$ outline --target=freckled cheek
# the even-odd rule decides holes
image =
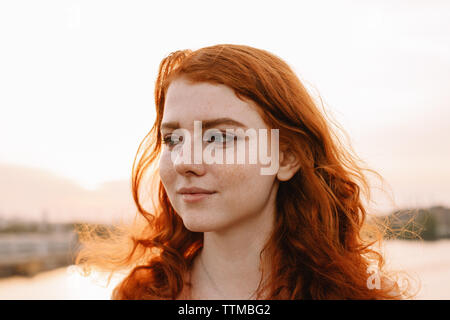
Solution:
[[[232,187],[235,191],[255,180],[255,176],[260,170],[253,166],[243,165],[223,165],[218,173],[220,173],[221,180],[222,184],[226,184],[228,187]]]
[[[166,188],[170,188],[171,183],[173,183],[175,178],[175,172],[172,161],[171,162],[170,152],[166,152],[162,152],[160,160],[159,165],[160,176],[163,183]]]

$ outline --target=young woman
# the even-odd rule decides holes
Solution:
[[[241,45],[217,45],[193,51],[187,50],[173,52],[161,62],[155,88],[156,121],[139,148],[132,171],[132,191],[139,214],[142,218],[125,231],[112,233],[110,237],[81,237],[84,246],[76,260],[86,267],[97,266],[114,271],[120,268],[129,268],[130,272],[114,290],[113,299],[391,299],[404,298],[408,290],[401,291],[396,281],[401,278],[384,270],[382,255],[378,254],[364,236],[363,228],[366,224],[366,211],[361,196],[370,194],[367,180],[355,157],[342,145],[312,98],[292,70],[284,61],[267,51]],[[145,209],[145,199],[151,200],[151,209]],[[368,270],[374,265],[377,271],[371,274]],[[204,161],[207,156],[215,161]]]

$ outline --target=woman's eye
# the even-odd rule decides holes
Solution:
[[[183,136],[173,135],[175,134],[170,134],[163,137],[162,143],[163,143],[169,146],[173,146],[177,144],[182,141],[183,141]]]
[[[223,143],[229,142],[236,138],[235,137],[235,136],[229,134],[223,133],[215,133],[208,136],[206,135],[204,139],[204,141],[212,143],[212,142]]]

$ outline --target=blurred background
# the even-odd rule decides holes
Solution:
[[[418,299],[450,299],[450,90],[450,2],[442,0],[348,1],[319,0],[313,1],[118,1],[16,0],[0,2],[0,299],[108,299],[114,284],[120,279],[119,274],[108,287],[101,274],[85,279],[74,270],[72,255],[77,243],[74,226],[81,223],[108,225],[134,217],[135,210],[130,191],[130,177],[133,160],[140,142],[151,127],[155,118],[153,89],[160,61],[170,52],[181,49],[194,49],[221,43],[245,44],[267,50],[279,56],[291,66],[314,96],[322,99],[326,108],[347,133],[355,151],[368,167],[380,173],[388,184],[374,185],[372,212],[383,218],[399,214],[394,224],[419,235],[422,240],[412,239],[406,231],[395,240],[387,240],[384,248],[388,265],[405,270],[418,277],[423,284]],[[392,198],[386,196],[381,189],[387,189]]]

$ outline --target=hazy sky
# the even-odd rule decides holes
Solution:
[[[310,89],[315,88],[335,117],[349,134],[356,151],[372,168],[379,171],[391,185],[399,203],[440,203],[450,205],[450,35],[450,1],[221,1],[56,1],[1,1],[0,9],[0,162],[26,165],[49,169],[91,188],[104,181],[129,178],[135,153],[141,140],[152,126],[154,119],[153,87],[159,62],[166,54],[179,49],[195,49],[219,43],[246,44],[271,51],[288,62]]]

